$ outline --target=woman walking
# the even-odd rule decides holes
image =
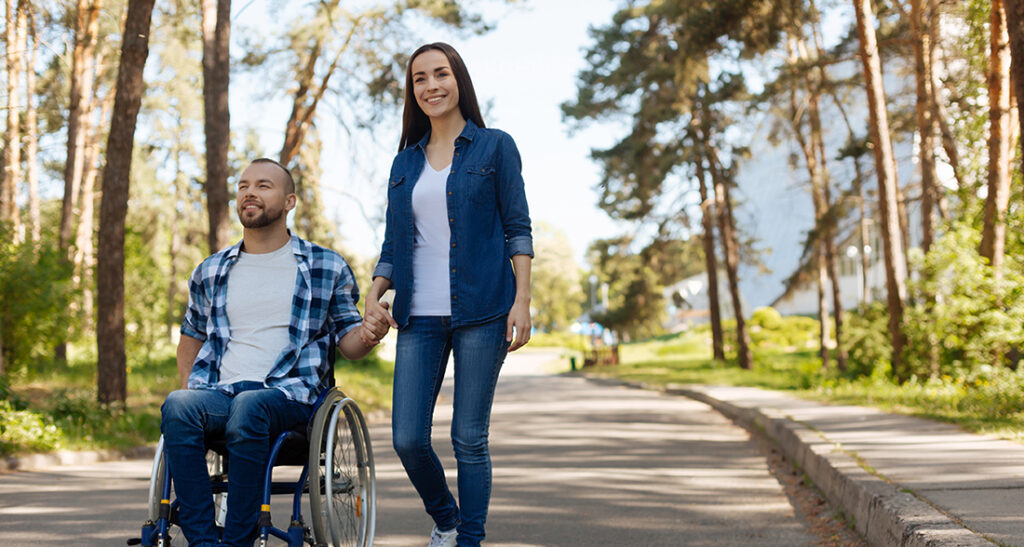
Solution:
[[[394,448],[435,525],[430,538],[430,547],[476,546],[484,539],[491,484],[491,464],[488,446],[489,419],[498,373],[507,353],[523,346],[530,338],[530,267],[533,254],[531,229],[518,150],[512,138],[502,131],[485,128],[469,74],[459,54],[446,43],[430,43],[415,50],[407,68],[402,134],[389,177],[385,240],[367,299],[365,321],[399,328],[395,366],[392,423]],[[450,353],[454,356],[454,397],[451,435],[457,464],[458,504],[446,484],[444,471],[431,445],[433,412]],[[396,290],[392,316],[379,297],[392,286]]]

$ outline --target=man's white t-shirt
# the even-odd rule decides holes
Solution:
[[[410,307],[410,315],[433,316],[451,316],[449,262],[450,230],[446,196],[446,185],[451,164],[439,171],[434,170],[429,162],[425,161],[423,170],[412,191],[412,204],[415,229],[415,239],[413,259],[413,288]]]
[[[230,335],[221,363],[219,384],[229,384],[241,381],[263,382],[281,353],[290,344],[289,329],[298,268],[290,241],[276,251],[260,254],[240,252],[237,260],[228,273],[226,306]]]

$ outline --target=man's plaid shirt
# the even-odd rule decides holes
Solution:
[[[265,381],[268,387],[280,389],[292,400],[305,403],[313,403],[323,387],[320,383],[333,365],[327,358],[330,347],[335,344],[349,331],[361,324],[361,317],[356,306],[360,294],[350,267],[338,253],[311,243],[292,235],[291,245],[298,267],[289,331],[290,344],[282,350]],[[218,386],[220,364],[230,337],[226,306],[228,272],[238,258],[241,246],[241,242],[212,255],[194,269],[189,282],[189,303],[181,328],[181,333],[204,342],[194,363],[188,382],[189,389],[219,389],[231,394],[231,386]]]

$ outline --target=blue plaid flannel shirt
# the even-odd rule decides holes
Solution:
[[[361,317],[356,306],[359,296],[358,287],[350,267],[338,253],[311,243],[292,235],[291,246],[298,265],[289,332],[290,344],[282,350],[265,381],[266,386],[281,389],[291,400],[312,404],[325,386],[320,383],[333,365],[327,358],[330,346],[337,343],[345,334],[361,324]],[[232,394],[231,386],[218,386],[220,363],[230,336],[226,307],[228,273],[238,258],[241,246],[240,242],[210,256],[194,269],[189,282],[189,301],[180,332],[204,342],[194,363],[188,382],[188,389],[217,389]]]

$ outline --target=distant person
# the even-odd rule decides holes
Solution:
[[[193,271],[189,284],[189,302],[182,325],[176,359],[183,389],[172,392],[163,404],[161,425],[167,461],[179,504],[179,522],[190,547],[222,545],[250,547],[257,536],[257,520],[264,473],[273,440],[282,432],[305,424],[334,364],[327,359],[332,342],[347,359],[360,359],[376,344],[388,329],[362,323],[357,308],[359,290],[348,263],[337,253],[291,235],[286,226],[287,213],[297,205],[293,179],[287,169],[274,160],[256,159],[242,172],[237,185],[237,213],[243,227],[243,240],[209,257]],[[227,512],[223,533],[215,526],[213,497],[206,463],[204,437],[225,437],[229,454]]]
[[[366,302],[365,319],[376,331],[389,325],[398,328],[392,419],[394,446],[407,473],[434,522],[430,547],[477,546],[485,537],[485,526],[491,490],[491,464],[488,446],[489,417],[498,374],[507,353],[525,345],[530,337],[530,270],[533,253],[531,229],[519,154],[513,139],[501,130],[485,129],[470,76],[460,55],[450,45],[432,42],[414,51],[407,67],[402,135],[389,176],[385,239]],[[444,471],[431,445],[433,412],[450,353],[454,353],[454,410],[451,434],[458,470],[458,504],[446,484]],[[394,317],[378,300],[391,286],[395,288]]]

